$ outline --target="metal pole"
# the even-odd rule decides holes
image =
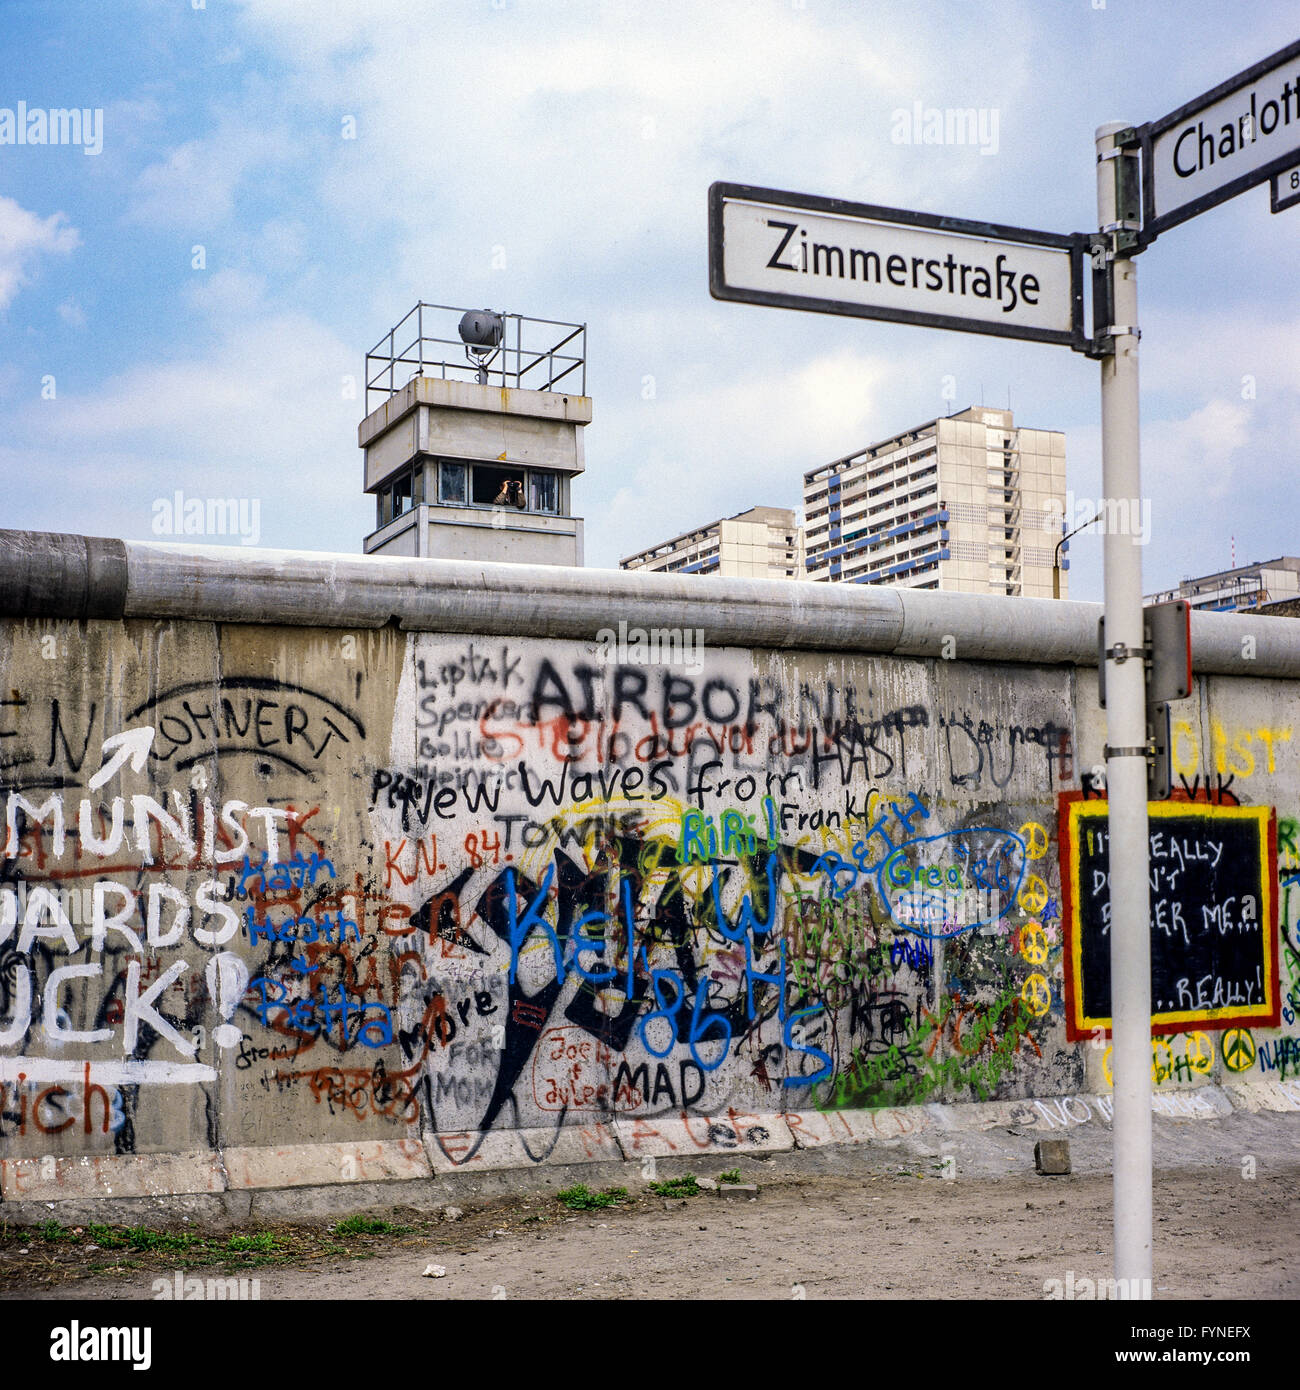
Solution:
[[[1151,1298],[1152,1238],[1151,1009],[1144,624],[1138,527],[1117,525],[1119,516],[1136,516],[1140,497],[1137,295],[1135,262],[1120,244],[1117,188],[1120,154],[1115,138],[1124,123],[1101,125],[1096,134],[1099,228],[1107,240],[1112,286],[1110,324],[1093,327],[1113,339],[1112,352],[1101,359],[1103,499],[1108,511],[1104,539],[1104,623],[1106,658],[1108,823],[1112,1023],[1114,1274],[1128,1298]]]

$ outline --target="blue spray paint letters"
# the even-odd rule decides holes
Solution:
[[[256,922],[256,908],[250,904],[245,910],[245,927],[250,943],[255,944],[259,941],[306,944],[322,941],[332,944],[360,940],[360,931],[356,922],[343,916],[341,912],[323,912],[319,918],[298,914],[279,923],[268,921]]]
[[[639,1038],[652,1056],[665,1057],[679,1041],[687,1041],[693,1061],[704,1071],[713,1071],[727,1059],[733,1034],[732,1020],[724,1013],[707,1008],[711,979],[702,975],[691,992],[678,970],[656,968],[648,970],[654,1007],[638,1020]],[[587,928],[612,922],[608,913],[599,910],[587,911],[574,923],[563,942],[545,913],[556,868],[552,861],[533,899],[522,906],[513,869],[504,870],[506,927],[511,954],[508,981],[517,982],[519,954],[535,931],[540,930],[549,942],[557,983],[564,983],[572,971],[592,984],[609,983],[617,973],[610,965],[584,964],[584,956],[603,956],[610,940],[608,933],[592,937]],[[715,865],[710,886],[713,922],[721,935],[731,942],[744,942],[746,1010],[751,1023],[756,1016],[755,981],[776,987],[778,1019],[785,1021],[788,978],[785,942],[777,944],[779,969],[773,975],[755,969],[753,943],[771,935],[778,907],[777,878],[779,862],[775,854],[767,856],[764,874],[765,919],[756,911],[751,892],[744,895],[732,920],[722,907],[722,885]],[[629,1000],[636,997],[635,961],[647,962],[646,946],[635,941],[635,911],[631,882],[625,876],[618,882],[627,973],[623,992]],[[664,1020],[671,1029],[665,1046],[656,1046],[650,1031],[656,1020]],[[708,1061],[699,1049],[705,1044],[717,1056]],[[683,1031],[683,1014],[690,1009]]]
[[[1001,919],[1013,908],[1025,873],[1025,844],[1019,835],[992,827],[968,827],[932,836],[915,838],[897,846],[876,870],[877,890],[894,923],[917,936],[930,939],[949,938]]]
[[[719,828],[714,826],[713,817],[697,809],[682,811],[676,862],[683,864],[695,863],[706,864],[718,859],[728,860],[742,856],[753,855],[760,846],[759,832],[754,815],[730,808],[723,811],[720,818],[720,843]],[[766,843],[762,846],[772,853],[779,844],[775,804],[772,796],[764,796],[762,803],[766,826]]]
[[[831,895],[836,900],[842,900],[858,883],[860,878],[870,878],[898,847],[885,828],[890,816],[883,812],[852,847],[852,865],[835,851],[826,851],[812,866],[811,873],[825,872],[830,880]],[[912,790],[907,807],[900,809],[898,802],[890,802],[891,812],[902,826],[906,835],[910,835],[914,819],[929,819],[930,812],[921,801],[916,792]],[[880,851],[881,857],[870,864],[866,862],[873,850]],[[877,835],[883,843],[883,851],[871,843]]]
[[[822,1068],[811,1076],[786,1076],[782,1082],[783,1087],[802,1085],[811,1085],[830,1078],[833,1073],[833,1061],[830,1055],[821,1049],[796,1042],[793,1037],[794,1026],[801,1019],[813,1017],[825,1012],[825,1004],[795,1011],[784,1023],[783,1040],[787,1050],[813,1056],[822,1062]]]
[[[269,864],[264,853],[259,863],[254,866],[246,855],[241,866],[238,893],[245,894],[251,892],[263,895],[278,892],[298,892],[315,885],[317,875],[322,873],[330,879],[336,878],[333,862],[312,852],[306,860],[299,851],[290,859]]]
[[[363,1000],[350,994],[343,985],[338,985],[332,998],[328,985],[321,984],[315,996],[291,999],[283,982],[265,976],[251,980],[247,990],[258,994],[260,1001],[252,1006],[263,1027],[283,1031],[287,1028],[308,1035],[320,1035],[325,1041],[333,1041],[332,1030],[337,1026],[339,1047],[343,1051],[358,1042],[367,1047],[378,1048],[391,1044],[393,1037],[390,1010],[380,1002]]]

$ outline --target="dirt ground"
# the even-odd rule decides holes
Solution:
[[[1049,1280],[1108,1279],[1111,1271],[1111,1183],[1105,1174],[946,1179],[910,1165],[891,1172],[793,1173],[753,1160],[742,1165],[742,1179],[760,1186],[758,1198],[726,1197],[713,1190],[670,1201],[639,1185],[614,1208],[572,1212],[553,1196],[534,1195],[468,1207],[460,1218],[389,1208],[390,1233],[347,1239],[337,1233],[317,1249],[285,1249],[278,1259],[189,1269],[189,1274],[257,1277],[263,1300],[935,1299],[1045,1299]],[[1300,1298],[1300,1206],[1294,1201],[1300,1154],[1249,1181],[1236,1166],[1184,1167],[1156,1173],[1155,1298],[1197,1300]],[[116,1253],[105,1271],[105,1254],[9,1232],[0,1251],[3,1298],[148,1299],[154,1279],[186,1268],[185,1255],[163,1250]],[[442,1278],[423,1274],[430,1264],[445,1268]]]

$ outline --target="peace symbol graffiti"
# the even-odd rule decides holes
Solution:
[[[1042,879],[1035,875],[1028,875],[1018,898],[1018,903],[1021,909],[1031,915],[1038,915],[1047,904],[1048,898],[1047,886]]]
[[[1020,931],[1020,950],[1023,957],[1030,965],[1041,965],[1047,962],[1049,949],[1047,934],[1039,923],[1029,923]]]
[[[1040,1017],[1046,1014],[1050,1008],[1051,1002],[1050,986],[1045,976],[1039,973],[1033,973],[1027,977],[1022,988],[1021,997],[1026,1006],[1035,1017]]]
[[[1253,1065],[1256,1055],[1256,1046],[1249,1031],[1244,1029],[1231,1029],[1225,1032],[1222,1043],[1222,1051],[1225,1064],[1232,1072],[1242,1072],[1247,1070]]]
[[[1025,843],[1025,854],[1027,859],[1036,860],[1045,856],[1049,846],[1049,840],[1047,831],[1041,824],[1033,821],[1028,821],[1021,826],[1019,832],[1021,838]]]

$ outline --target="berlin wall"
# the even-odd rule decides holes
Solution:
[[[4,1201],[410,1178],[459,1170],[816,1144],[905,1130],[939,1108],[993,1101],[1028,1124],[1107,1116],[1103,717],[1096,694],[1096,606],[822,586],[154,545],[0,531],[0,1193]],[[1153,840],[1153,948],[1162,961],[1152,1062],[1158,1104],[1300,1106],[1300,815],[1300,621],[1196,615],[1194,697],[1173,706],[1176,789]]]

